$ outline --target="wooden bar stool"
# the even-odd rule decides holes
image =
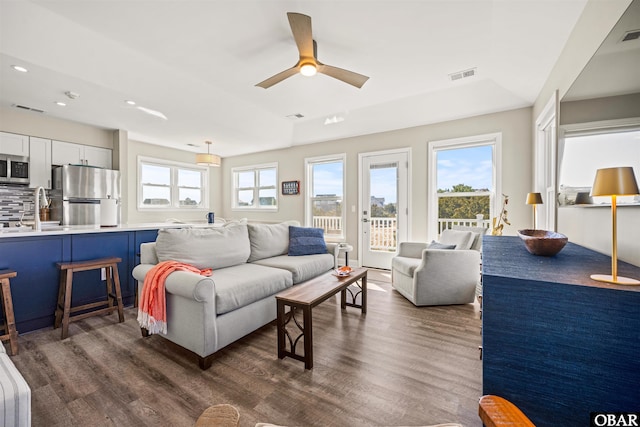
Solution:
[[[63,263],[56,263],[61,272],[59,286],[58,302],[55,314],[55,318],[54,329],[62,326],[62,331],[61,338],[64,339],[68,336],[68,328],[70,322],[82,319],[96,315],[107,314],[117,310],[120,323],[124,322],[124,316],[119,277],[117,265],[122,259],[118,257],[105,258],[83,261]],[[73,273],[104,268],[106,271],[106,284],[107,300],[71,307],[72,290],[73,280]],[[80,311],[86,311],[80,314],[73,315],[71,314]]]
[[[16,329],[10,285],[10,278],[16,277],[17,273],[12,270],[0,270],[0,280],[1,284],[0,293],[2,297],[2,301],[5,318],[5,322],[2,328],[6,334],[0,336],[0,341],[9,341],[10,345],[10,350],[9,354],[13,356],[18,354],[18,333]]]

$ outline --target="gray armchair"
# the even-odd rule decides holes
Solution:
[[[401,294],[417,306],[464,304],[473,302],[480,283],[480,260],[481,234],[474,231],[444,230],[440,238],[440,242],[425,243],[407,242],[400,243],[398,255],[392,259],[392,286]],[[434,249],[441,246],[449,247],[449,249]]]

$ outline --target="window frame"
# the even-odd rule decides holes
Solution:
[[[346,186],[347,165],[346,160],[346,153],[337,154],[318,156],[305,158],[305,171],[306,177],[305,184],[305,225],[309,227],[313,227],[313,202],[317,200],[338,200],[339,196],[319,198],[313,196],[313,166],[319,164],[333,163],[342,162],[342,194],[341,235],[327,235],[325,232],[325,240],[331,242],[342,242],[346,240],[346,208],[347,204],[346,201],[347,197]]]
[[[208,211],[210,206],[209,195],[209,168],[186,163],[143,156],[137,156],[137,183],[136,187],[137,195],[137,210],[140,211]],[[152,183],[142,183],[142,170],[144,165],[167,167],[170,169],[170,184],[163,187],[168,187],[170,191],[170,201],[169,205],[143,205],[143,185],[153,185]],[[200,187],[202,204],[193,206],[189,205],[181,205],[179,200],[180,188],[193,188],[191,187],[179,187],[178,182],[179,170],[183,170],[196,171],[200,173],[201,186]]]
[[[258,211],[277,212],[279,209],[279,190],[278,186],[279,180],[278,162],[273,162],[264,164],[235,167],[231,169],[232,211]],[[260,191],[265,189],[274,189],[275,193],[275,205],[261,206],[259,202],[259,195]],[[266,170],[275,169],[275,184],[272,186],[260,186],[260,171]],[[254,185],[251,187],[238,187],[238,175],[243,172],[254,172]],[[249,206],[239,206],[238,201],[238,191],[246,191],[253,190],[253,204]]]
[[[492,162],[492,170],[493,174],[492,181],[493,191],[489,191],[490,201],[490,219],[496,216],[501,209],[502,203],[502,132],[494,133],[442,140],[432,141],[428,141],[428,167],[427,200],[428,206],[427,213],[427,224],[428,240],[437,240],[438,236],[438,202],[439,196],[437,192],[437,152],[441,150],[462,149],[483,146],[492,146],[493,151]],[[484,191],[483,194],[473,193],[460,193],[460,197],[471,195],[485,195]]]

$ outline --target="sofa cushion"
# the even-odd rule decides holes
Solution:
[[[396,271],[401,273],[409,277],[413,277],[416,269],[420,266],[422,260],[421,258],[403,257],[397,256],[392,259],[392,271]]]
[[[242,224],[232,226],[200,229],[194,228],[160,229],[156,242],[156,252],[159,261],[173,260],[190,264],[201,269],[208,268],[219,269],[245,263],[250,256],[250,244],[248,234],[247,225]]]
[[[211,277],[215,284],[216,304],[216,311],[218,315],[224,314],[245,306],[291,287],[293,283],[291,273],[283,269],[271,268],[256,264],[248,263],[214,271]]]
[[[289,228],[289,245],[288,256],[299,256],[328,253],[324,237],[324,230],[320,228],[299,227],[291,226]]]
[[[334,256],[331,254],[314,254],[316,255],[298,256],[290,256],[284,255],[265,259],[257,261],[254,263],[266,266],[286,270],[292,275],[294,285],[300,283],[315,277],[330,270],[334,267]]]
[[[289,226],[299,226],[299,221],[287,221],[277,224],[248,224],[248,230],[251,248],[251,253],[248,262],[251,262],[262,259],[287,254],[289,249]]]
[[[473,242],[474,237],[474,233],[470,231],[462,231],[456,230],[446,229],[441,232],[439,241],[441,244],[450,245],[456,245],[455,250],[469,250]]]

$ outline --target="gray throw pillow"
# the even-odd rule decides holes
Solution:
[[[263,259],[287,254],[289,247],[289,226],[296,226],[300,225],[298,221],[292,220],[277,224],[248,224],[248,230],[251,247],[251,253],[248,262],[251,262]]]
[[[428,249],[444,249],[451,250],[456,248],[456,244],[450,244],[450,245],[437,242],[434,240],[428,245]]]
[[[440,243],[447,244],[454,244],[456,250],[469,250],[473,242],[474,237],[474,233],[470,231],[462,231],[447,229],[442,231],[439,239]]]

